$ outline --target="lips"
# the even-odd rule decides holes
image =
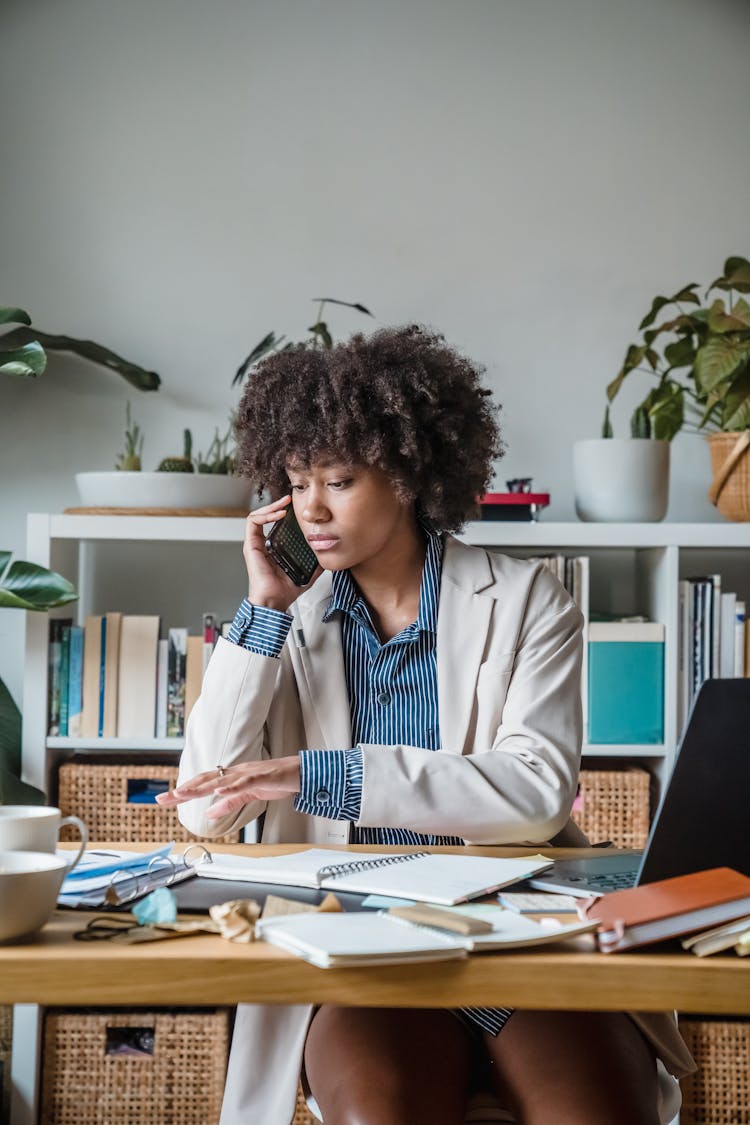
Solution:
[[[311,548],[316,552],[327,550],[336,546],[339,542],[338,538],[330,536],[320,535],[308,536],[308,542]]]

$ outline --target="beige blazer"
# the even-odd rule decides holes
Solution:
[[[545,843],[566,826],[575,792],[581,745],[580,683],[581,615],[565,591],[545,567],[467,546],[447,536],[442,572],[437,633],[438,702],[442,749],[436,753],[405,746],[363,745],[364,781],[360,825],[409,826],[423,833],[452,834],[474,844]],[[292,605],[293,625],[280,659],[260,656],[220,639],[206,673],[202,693],[192,712],[180,766],[180,781],[217,765],[296,754],[301,748],[346,749],[353,745],[339,621],[321,622],[331,589],[331,573],[325,573]],[[285,1125],[291,1120],[311,1007],[239,1005],[221,1121],[223,1125],[251,1122]],[[296,813],[291,800],[252,803],[218,822],[205,819],[209,798],[180,806],[181,822],[196,835],[216,836],[243,826],[265,812],[263,842],[347,843],[350,824]],[[635,1016],[672,1075],[690,1071],[692,1061],[669,1015]]]

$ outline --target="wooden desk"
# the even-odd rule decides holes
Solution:
[[[322,970],[264,942],[240,947],[211,934],[131,947],[73,941],[72,932],[85,924],[86,914],[60,911],[33,942],[0,947],[0,1003],[28,1003],[48,1006],[97,1005],[133,1005],[204,1006],[242,1002],[285,1003],[330,1003],[407,1007],[500,1005],[540,1009],[665,1010],[676,1008],[683,1012],[750,1015],[750,963],[733,954],[699,958],[687,953],[654,951],[604,955],[592,952],[536,950],[472,955],[466,961]],[[296,846],[244,849],[217,845],[213,850],[271,854],[297,850]],[[485,855],[527,855],[530,849],[475,848],[470,851]]]

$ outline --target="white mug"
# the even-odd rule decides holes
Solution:
[[[88,834],[84,823],[76,816],[62,817],[60,809],[55,807],[26,805],[10,806],[0,806],[0,852],[18,851],[55,853],[61,827],[70,824],[77,828],[81,837],[81,846],[71,868],[79,861],[88,841]]]

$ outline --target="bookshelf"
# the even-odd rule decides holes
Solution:
[[[750,524],[614,524],[541,522],[471,522],[460,537],[463,541],[520,556],[554,553],[590,555],[591,601],[594,607],[620,613],[642,612],[665,626],[665,707],[663,744],[584,745],[584,762],[600,758],[620,765],[628,761],[645,765],[662,782],[671,767],[678,739],[678,582],[681,577],[708,569],[726,572],[726,583],[750,603]],[[27,559],[63,572],[78,586],[80,601],[66,612],[75,611],[79,622],[88,614],[113,609],[164,614],[164,625],[186,624],[179,607],[190,601],[198,632],[200,610],[215,607],[217,586],[222,590],[221,616],[231,616],[245,591],[240,547],[245,524],[241,518],[166,517],[63,514],[30,514],[27,529]],[[119,740],[48,737],[46,731],[47,671],[47,615],[27,615],[23,702],[25,775],[32,784],[48,789],[50,769],[61,759],[72,754],[158,753],[168,760],[179,757],[182,739]]]

